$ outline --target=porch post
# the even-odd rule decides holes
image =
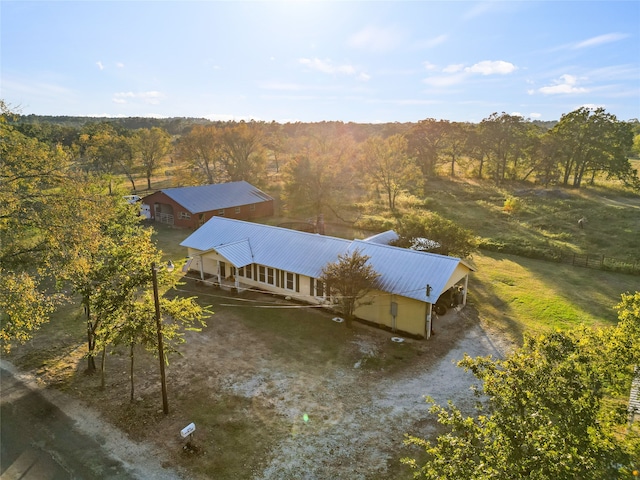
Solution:
[[[426,339],[430,339],[431,335],[432,321],[432,304],[427,302],[426,328]]]
[[[200,255],[199,268],[200,266],[200,278],[203,282],[204,280],[204,269],[203,264],[204,260],[203,255]]]
[[[462,301],[463,306],[466,305],[467,301],[467,297],[468,285],[469,277],[468,273],[465,277],[464,290],[463,299],[463,303]]]
[[[222,285],[221,272],[220,265],[220,261],[218,260],[216,260],[217,266],[217,273],[218,283],[221,287]]]

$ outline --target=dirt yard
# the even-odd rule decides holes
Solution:
[[[99,437],[142,478],[171,478],[250,478],[258,480],[411,478],[410,471],[398,461],[403,456],[420,454],[402,444],[405,433],[428,437],[436,431],[436,422],[428,412],[427,395],[441,405],[452,399],[462,410],[471,412],[474,400],[470,388],[474,377],[454,365],[466,353],[472,356],[487,355],[502,356],[510,345],[481,327],[471,306],[436,319],[434,336],[429,340],[404,339],[403,343],[392,342],[393,333],[356,323],[352,331],[333,321],[331,313],[304,310],[325,328],[335,330],[341,353],[334,359],[305,342],[299,363],[295,356],[276,354],[263,333],[245,324],[223,295],[211,300],[215,314],[201,333],[189,332],[182,357],[173,357],[167,368],[171,414],[162,415],[157,360],[143,352],[137,353],[135,401],[129,402],[128,353],[107,356],[107,389],[100,388],[100,375],[84,375],[86,345],[50,346],[40,337],[5,359],[23,368],[29,367],[37,384],[44,386],[67,408],[67,413],[78,417],[78,427]],[[186,448],[179,431],[192,421],[197,423],[191,449]],[[34,350],[41,348],[58,349],[51,359],[34,363]],[[295,335],[285,331],[268,335]]]

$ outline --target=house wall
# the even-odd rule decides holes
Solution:
[[[357,317],[377,324],[386,327],[418,336],[425,336],[426,328],[426,323],[427,303],[413,299],[380,291],[373,291],[364,299],[364,304],[355,310],[355,314]],[[392,313],[392,301],[396,304],[395,326]]]
[[[391,305],[393,301],[397,304],[397,314],[395,320],[395,330],[413,335],[425,337],[426,328],[426,318],[428,303],[380,291],[372,291],[364,300],[365,304],[356,309],[355,314],[358,318],[389,328],[394,328],[394,321],[391,312]],[[326,292],[318,296],[318,280],[306,276],[274,269],[272,273],[272,283],[270,283],[269,267],[253,264],[244,269],[243,275],[236,271],[235,276],[239,283],[240,290],[253,287],[280,295],[287,296],[306,303],[315,304],[333,305],[327,297]],[[231,266],[223,257],[212,251],[201,256],[199,251],[188,249],[188,254],[194,258],[189,269],[196,272],[203,271],[206,277],[214,275],[211,281],[218,281],[215,277],[218,273],[220,262],[225,262],[225,276],[228,282],[233,273]],[[251,278],[247,277],[246,269],[251,268]],[[290,286],[287,281],[289,277],[294,283]]]
[[[161,221],[161,218],[156,219],[156,212],[163,213],[170,213],[173,217],[173,223],[164,221],[161,223],[169,223],[175,226],[185,228],[196,229],[214,216],[222,216],[233,219],[242,220],[248,220],[273,216],[274,212],[274,200],[269,200],[252,204],[240,205],[228,208],[198,213],[192,213],[188,211],[181,205],[174,201],[163,192],[159,191],[144,198],[143,202],[150,206],[151,218],[155,221]],[[162,220],[167,220],[165,215]],[[159,205],[158,210],[155,204]]]

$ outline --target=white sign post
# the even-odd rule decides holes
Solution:
[[[195,423],[191,422],[193,423],[191,423],[181,430],[180,434],[181,434],[182,438],[187,438],[185,437],[189,436],[189,441],[193,440],[192,439],[192,435],[196,428]]]

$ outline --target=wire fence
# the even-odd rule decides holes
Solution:
[[[616,271],[635,274],[640,274],[640,260],[620,259],[606,256],[603,254],[577,254],[564,254],[557,258],[559,262],[576,266],[595,269],[611,271]]]

